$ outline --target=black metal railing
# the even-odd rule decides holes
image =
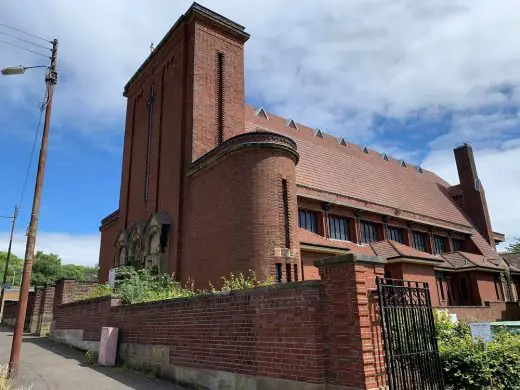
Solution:
[[[384,278],[378,278],[377,283],[386,359],[389,386],[390,390],[443,390],[442,374],[429,288],[427,283]]]

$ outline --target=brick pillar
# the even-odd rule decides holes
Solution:
[[[55,291],[55,287],[52,283],[45,286],[41,304],[41,311],[39,327],[38,326],[37,333],[41,336],[47,336],[50,332],[50,330],[53,318],[53,314]]]
[[[56,289],[55,290],[55,294],[54,307],[63,303],[68,303],[73,301],[75,292],[76,282],[74,278],[62,278],[57,280],[55,285]]]
[[[30,291],[28,295],[27,303],[25,320],[24,327],[24,332],[30,332],[31,320],[33,313],[35,309],[36,293],[35,291]]]
[[[34,301],[32,313],[30,313],[29,322],[29,333],[37,333],[39,325],[40,320],[42,300],[44,291],[44,287],[35,287],[34,297]],[[29,316],[29,313],[26,315]]]
[[[375,293],[377,276],[384,276],[384,268],[386,261],[379,257],[354,254],[348,254],[342,256],[320,259],[314,263],[318,268],[323,285],[320,294],[323,328],[326,383],[332,385],[361,390],[376,389],[386,384],[386,378],[382,333],[377,302],[377,297]]]

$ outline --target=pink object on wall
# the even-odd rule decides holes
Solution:
[[[99,349],[99,354],[98,363],[103,366],[114,366],[116,357],[117,348],[118,332],[118,328],[110,327],[102,327],[101,337]]]

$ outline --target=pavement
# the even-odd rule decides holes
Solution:
[[[125,390],[129,389],[144,390],[161,390],[165,389],[174,390],[187,390],[170,382],[147,377],[144,375],[121,368],[111,368],[89,365],[86,360],[84,352],[56,343],[46,338],[24,335],[21,352],[21,361],[20,370],[16,385],[33,390],[115,390]],[[0,366],[8,364],[13,333],[11,328],[0,326]]]

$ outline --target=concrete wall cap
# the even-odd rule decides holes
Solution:
[[[61,278],[56,280],[55,283],[57,283],[61,281],[76,281],[76,279],[72,277],[63,277]]]
[[[379,256],[373,256],[361,254],[354,253],[345,254],[345,255],[329,257],[320,259],[314,261],[314,266],[320,267],[337,264],[348,263],[367,263],[386,264],[387,262],[383,257]]]

